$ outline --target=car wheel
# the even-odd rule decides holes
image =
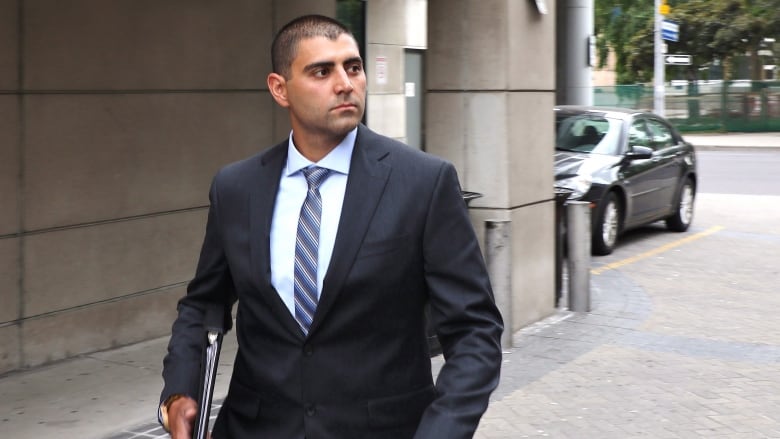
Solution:
[[[670,217],[666,219],[666,225],[669,230],[677,232],[683,232],[687,230],[692,222],[695,196],[695,191],[693,183],[691,179],[687,179],[683,185],[678,196],[676,209],[674,214]]]
[[[594,224],[592,240],[592,253],[596,255],[607,255],[613,252],[617,240],[620,228],[620,204],[617,195],[613,192],[609,192],[607,196],[600,206],[594,219]]]

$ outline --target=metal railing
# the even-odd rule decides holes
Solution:
[[[718,131],[738,131],[747,132],[780,131],[780,81],[737,81],[673,81],[666,87],[665,106],[666,117],[681,131],[687,132]],[[594,87],[594,105],[632,108],[649,111],[653,110],[653,88],[649,85],[638,84],[601,87]]]

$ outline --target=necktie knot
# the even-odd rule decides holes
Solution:
[[[315,166],[311,166],[311,167],[304,169],[303,172],[307,180],[308,185],[310,190],[317,190],[322,183],[328,175],[330,170],[329,169]]]

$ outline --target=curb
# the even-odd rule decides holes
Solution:
[[[780,151],[780,145],[776,146],[775,145],[769,146],[746,146],[724,145],[699,145],[693,144],[696,151],[747,151],[751,152],[772,151]]]

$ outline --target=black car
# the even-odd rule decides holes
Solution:
[[[568,199],[591,202],[592,252],[597,255],[611,254],[621,232],[664,219],[669,230],[680,232],[687,230],[692,221],[697,182],[695,150],[668,121],[654,114],[630,109],[577,106],[559,106],[554,108],[556,125],[555,188],[572,191]]]

